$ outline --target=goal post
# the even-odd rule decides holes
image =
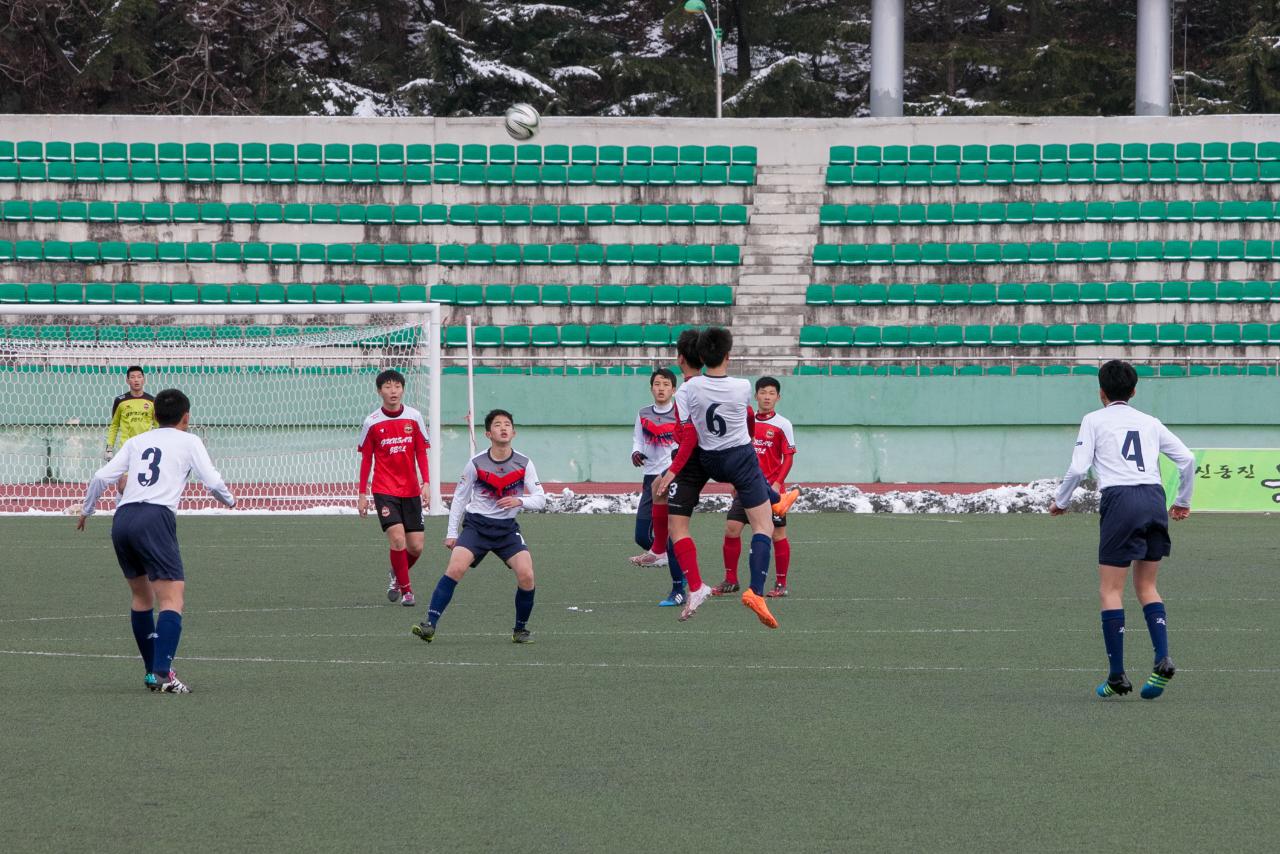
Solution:
[[[106,457],[113,398],[127,391],[126,368],[134,363],[143,367],[150,395],[170,386],[182,389],[192,399],[192,431],[203,438],[215,463],[237,497],[237,512],[354,513],[358,459],[356,444],[362,420],[379,405],[374,380],[380,370],[394,367],[406,375],[406,404],[425,411],[430,445],[430,513],[441,515],[441,309],[432,303],[320,305],[206,304],[176,305],[0,304],[0,513],[66,512],[82,498],[88,481]],[[203,511],[216,505],[202,487],[192,484],[184,493],[179,512]],[[117,496],[113,487],[98,505],[111,510]]]

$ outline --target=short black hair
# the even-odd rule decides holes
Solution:
[[[697,329],[686,329],[679,334],[676,344],[677,352],[689,367],[695,370],[700,370],[703,366],[703,362],[698,354],[697,345],[699,334]]]
[[[486,433],[490,430],[494,420],[499,417],[505,417],[511,422],[513,427],[515,426],[514,418],[509,411],[502,409],[493,409],[488,412],[485,417],[484,422]]]
[[[650,378],[650,383],[651,387],[656,379],[660,377],[665,378],[674,386],[676,385],[676,377],[673,371],[668,368],[660,368],[653,371]]]
[[[774,388],[779,395],[781,394],[781,389],[779,380],[771,376],[762,376],[755,382],[755,390],[758,392],[765,388],[770,387]]]
[[[1100,367],[1098,375],[1099,386],[1109,401],[1127,401],[1132,397],[1135,391],[1137,382],[1137,372],[1130,363],[1120,360],[1111,360]]]
[[[398,371],[394,369],[387,369],[378,374],[376,380],[376,387],[380,389],[386,382],[397,382],[403,386],[406,385],[405,377]]]
[[[725,362],[732,348],[733,340],[731,331],[724,327],[708,327],[701,332],[698,337],[697,346],[699,357],[704,366],[708,368],[717,368]]]
[[[166,389],[159,392],[154,399],[154,413],[157,423],[161,427],[171,427],[176,425],[181,421],[182,417],[190,411],[190,400],[183,392],[177,389]]]
[[[126,373],[126,377],[133,372],[137,372],[145,376],[145,373],[142,367],[138,365],[132,365],[127,368]]]

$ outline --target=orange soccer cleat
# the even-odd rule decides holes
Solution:
[[[763,597],[748,588],[742,592],[742,603],[754,612],[762,623],[767,627],[775,629],[780,625],[770,612]]]
[[[771,505],[771,510],[774,516],[780,517],[785,516],[788,511],[800,495],[800,488],[794,487],[781,495],[779,501]]]

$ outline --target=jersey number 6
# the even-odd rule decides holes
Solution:
[[[157,482],[159,475],[159,467],[162,455],[161,450],[157,447],[151,447],[143,451],[141,455],[141,459],[148,462],[148,467],[147,471],[141,472],[137,475],[137,479],[140,485],[144,487],[149,487]]]
[[[724,436],[727,431],[727,425],[723,417],[715,413],[720,403],[713,403],[708,408],[706,415],[706,425],[709,432],[716,436]]]

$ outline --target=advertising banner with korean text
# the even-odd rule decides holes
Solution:
[[[1210,449],[1193,449],[1196,464],[1192,511],[1280,512],[1280,449]],[[1161,474],[1167,497],[1171,503],[1177,491],[1178,474],[1174,465],[1162,455],[1160,459]]]

